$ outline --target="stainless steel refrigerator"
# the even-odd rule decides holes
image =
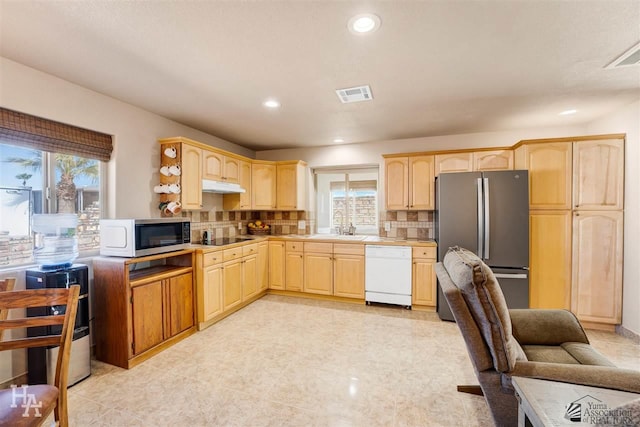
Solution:
[[[528,193],[528,172],[524,170],[454,173],[441,173],[436,180],[435,235],[438,247],[438,259],[441,263],[449,247],[459,246],[474,252],[491,268],[499,282],[509,308],[529,308],[529,216]],[[455,320],[438,283],[437,313],[442,320]]]

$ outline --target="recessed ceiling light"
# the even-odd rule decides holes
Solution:
[[[344,141],[344,139],[342,138],[336,138],[332,141],[335,143],[343,143]]]
[[[280,103],[277,100],[273,99],[269,99],[263,102],[263,106],[268,107],[266,108],[274,109],[280,107]]]
[[[563,111],[558,115],[571,115],[577,113],[578,110],[574,109],[572,109]]]
[[[360,34],[367,33],[375,31],[380,27],[381,21],[379,17],[374,14],[367,13],[363,14],[360,14],[353,17],[348,21],[348,25],[349,31],[356,34]]]

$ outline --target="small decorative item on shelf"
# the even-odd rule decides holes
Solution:
[[[259,220],[254,221],[256,222],[250,222],[247,227],[248,233],[252,235],[266,235],[270,234],[271,230],[271,227],[267,224],[266,224]]]

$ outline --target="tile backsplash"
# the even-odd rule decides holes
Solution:
[[[417,239],[434,239],[434,211],[382,211],[380,214],[379,235],[382,237],[400,238]],[[390,227],[390,231],[385,231],[385,223],[389,223]]]
[[[271,235],[302,234],[310,234],[315,226],[315,221],[309,219],[310,213],[306,211],[213,211],[206,212],[194,211],[183,211],[183,217],[191,218],[191,240],[195,243],[201,242],[204,230],[211,232],[215,238],[230,237],[247,234],[247,224],[259,220],[271,226]],[[306,221],[303,229],[298,229],[298,223],[302,220]]]

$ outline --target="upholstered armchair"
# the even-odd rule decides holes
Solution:
[[[442,263],[437,263],[436,272],[441,287],[463,337],[478,380],[496,426],[517,426],[517,403],[511,381],[511,376],[522,376],[640,393],[640,371],[617,368],[602,355],[589,345],[589,341],[577,318],[571,312],[564,310],[508,309],[498,282],[490,269],[473,253],[465,249],[455,247],[449,249]]]

